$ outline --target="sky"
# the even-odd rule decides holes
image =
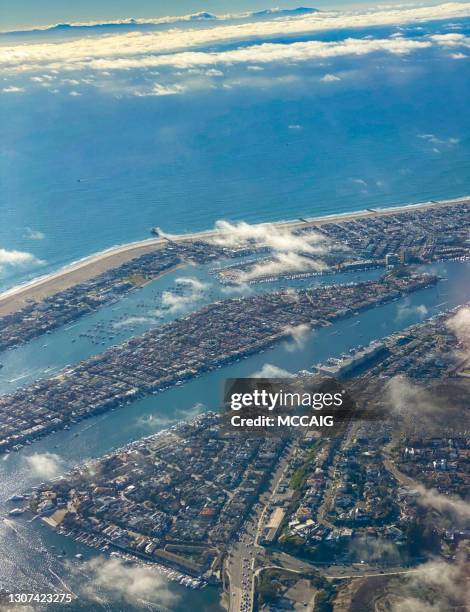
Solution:
[[[367,1],[363,2],[356,2],[352,0],[319,0],[313,3],[302,3],[302,0],[284,0],[270,4],[268,0],[179,0],[175,3],[171,0],[43,0],[3,0],[0,4],[0,31],[6,31],[60,23],[80,21],[104,21],[112,19],[123,19],[129,17],[141,18],[146,17],[159,17],[169,15],[182,15],[205,11],[216,13],[238,12],[258,10],[273,6],[280,6],[284,8],[293,8],[299,6],[310,6],[325,9],[340,6],[368,5]],[[389,0],[386,4],[398,4],[402,0]]]

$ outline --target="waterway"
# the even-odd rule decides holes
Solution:
[[[60,431],[0,460],[0,516],[4,517],[13,506],[7,499],[13,494],[24,492],[49,477],[55,469],[60,474],[75,465],[157,431],[203,410],[218,408],[223,380],[228,377],[247,376],[261,371],[267,364],[293,372],[342,354],[352,348],[386,336],[444,310],[470,300],[470,262],[447,262],[426,267],[444,277],[436,286],[418,291],[400,300],[376,307],[311,333],[300,343],[285,341],[263,352],[199,377],[184,385],[137,401],[130,405],[80,423],[68,431]],[[0,586],[11,591],[46,592],[60,590],[61,579],[81,598],[69,608],[75,610],[134,610],[130,604],[119,601],[103,603],[91,602],[83,592],[89,577],[86,561],[100,553],[61,536],[37,520],[30,522],[30,515],[16,519],[5,518],[0,524]],[[109,306],[82,320],[74,327],[58,331],[1,355],[0,360],[5,366],[1,381],[0,392],[5,392],[34,376],[42,376],[51,367],[59,368],[105,348],[78,334],[96,328],[97,322],[104,321],[108,330],[122,317],[148,316],[149,307],[154,308],[163,290],[171,290],[177,278],[188,275],[188,270],[179,271],[130,295],[122,303]],[[175,598],[170,605],[172,610],[194,609],[219,610],[219,591],[211,586],[197,592],[162,579],[162,592],[171,593]],[[212,285],[198,305],[225,295],[206,269],[191,268],[190,275]],[[347,282],[376,275],[378,270],[328,279],[321,277],[296,282],[301,285],[330,280]],[[30,374],[22,381],[10,382],[21,371]],[[272,290],[275,285],[259,286],[259,290]],[[64,550],[66,558],[58,559],[58,551]],[[74,559],[79,552],[85,557],[82,561]],[[194,308],[195,304],[188,301],[187,308]],[[167,313],[167,317],[175,316],[180,313]],[[159,609],[165,609],[166,598]],[[48,345],[39,350],[40,343]]]

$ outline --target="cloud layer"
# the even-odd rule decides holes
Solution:
[[[350,39],[346,41],[332,42],[311,41],[286,44],[272,44],[268,40],[276,36],[302,36],[332,30],[341,30],[382,26],[398,26],[470,16],[470,5],[462,3],[447,3],[428,7],[408,7],[343,13],[335,12],[304,14],[277,18],[274,12],[271,19],[226,25],[215,24],[211,27],[175,29],[155,32],[136,32],[88,37],[52,43],[46,42],[10,45],[3,45],[0,67],[13,72],[21,72],[41,69],[69,70],[90,69],[97,70],[141,68],[168,65],[181,67],[236,62],[298,61],[316,57],[332,57],[349,54],[362,54],[380,51],[402,54],[434,44],[455,47],[469,44],[461,33],[451,33],[432,37],[427,41],[395,37],[381,40],[367,39]],[[219,44],[231,44],[250,43],[247,47],[223,51],[205,52],[199,50]],[[260,40],[267,41],[259,45]]]

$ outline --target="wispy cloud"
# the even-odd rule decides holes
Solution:
[[[293,378],[294,374],[284,369],[272,364],[267,363],[262,366],[262,368],[250,375],[253,378]]]
[[[470,359],[470,307],[466,306],[460,308],[455,315],[448,319],[447,324],[448,329],[456,336],[458,342],[457,353],[461,358]]]
[[[411,304],[411,302],[409,299],[397,305],[397,313],[395,319],[397,321],[402,321],[413,318],[417,317],[422,320],[428,315],[428,308],[424,304],[416,305]]]
[[[139,91],[134,94],[139,97],[146,96],[163,96],[176,95],[184,93],[187,89],[186,87],[180,84],[165,85],[158,83],[154,83],[153,87],[147,91]]]
[[[40,265],[44,262],[31,253],[17,250],[8,250],[0,247],[0,272],[9,267],[21,267],[25,268],[27,267]]]
[[[43,232],[36,230],[31,229],[33,228],[27,227],[25,229],[25,237],[31,240],[38,240],[36,241],[42,240],[45,238],[45,234]]]
[[[152,317],[140,316],[131,316],[116,322],[113,325],[114,328],[117,329],[125,327],[131,327],[137,325],[150,325],[155,324],[159,321]]]
[[[127,605],[146,605],[143,607],[167,607],[175,604],[178,599],[177,595],[168,588],[168,583],[158,571],[151,567],[135,564],[129,564],[117,558],[109,558],[97,557],[85,563],[80,572],[83,582],[81,588],[85,595],[98,602],[102,599],[103,594],[107,594],[105,599],[117,602],[125,601]],[[83,574],[87,575],[87,581],[83,580]]]
[[[21,87],[13,86],[8,86],[2,89],[2,93],[21,93],[25,91],[25,89]]]
[[[320,257],[327,249],[327,241],[321,234],[314,232],[306,234],[298,234],[288,228],[276,226],[271,224],[261,224],[251,225],[245,222],[233,223],[223,220],[218,220],[215,225],[216,235],[210,240],[219,245],[238,248],[253,247],[268,247],[272,253],[270,257],[258,261],[248,268],[240,271],[233,280],[242,284],[262,278],[295,271],[299,272],[309,270],[318,271],[323,269],[324,265]]]
[[[320,80],[323,82],[333,82],[340,81],[341,79],[341,78],[333,74],[325,74]]]
[[[186,277],[179,277],[174,283],[182,289],[180,291],[176,290],[175,291],[167,290],[162,293],[162,307],[167,311],[174,313],[181,312],[191,307],[198,302],[202,300],[206,291],[211,286],[207,283],[205,283],[196,278]],[[158,310],[156,314],[161,314]]]
[[[34,475],[50,479],[55,477],[60,474],[63,469],[63,463],[61,457],[56,454],[47,452],[45,453],[36,453],[25,458],[26,463],[33,473]]]
[[[284,329],[284,333],[290,337],[291,342],[287,343],[286,347],[289,352],[293,352],[304,347],[305,343],[310,335],[311,329],[309,325],[304,324],[300,324],[296,326],[289,326]]]
[[[470,596],[468,588],[468,566],[461,558],[456,561],[451,563],[440,560],[430,561],[418,567],[415,571],[403,576],[401,581],[397,587],[396,593],[390,593],[389,599],[391,603],[390,612],[440,612],[447,610],[469,609],[470,603]]]

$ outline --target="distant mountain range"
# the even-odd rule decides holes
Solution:
[[[0,35],[31,35],[55,32],[62,32],[66,33],[84,29],[97,31],[108,30],[116,30],[155,29],[155,28],[193,22],[220,21],[235,21],[245,19],[263,19],[277,17],[302,15],[319,12],[319,10],[311,7],[299,7],[291,9],[281,9],[271,8],[248,13],[217,15],[207,12],[200,12],[188,15],[156,18],[131,18],[100,23],[96,22],[82,23],[59,23],[54,25],[24,30],[1,32]]]

